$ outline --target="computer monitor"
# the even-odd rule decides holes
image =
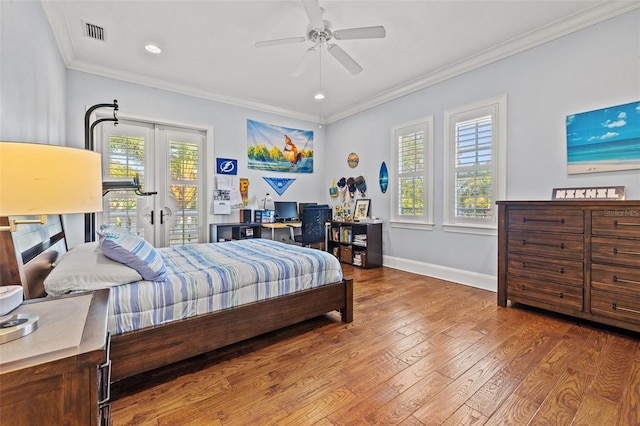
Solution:
[[[298,209],[297,202],[293,201],[274,201],[275,213],[275,220],[280,222],[287,221],[294,221],[298,219]]]

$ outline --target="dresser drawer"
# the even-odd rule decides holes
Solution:
[[[539,232],[526,232],[514,231],[509,233],[508,237],[507,248],[508,252],[542,256],[547,257],[583,260],[583,235],[562,234]]]
[[[591,295],[591,313],[635,324],[640,324],[640,297],[636,297],[597,290],[592,290]]]
[[[595,289],[618,293],[626,294],[640,298],[640,269],[629,268],[618,266],[613,266],[597,264],[593,264],[591,270],[591,287]]]
[[[597,235],[605,235],[621,237],[631,237],[640,238],[640,209],[617,209],[592,211],[592,234]]]
[[[623,265],[634,267],[640,267],[640,240],[621,239],[615,238],[592,237],[591,242],[591,259],[593,262]]]
[[[582,210],[570,209],[546,209],[542,210],[534,209],[509,209],[507,217],[507,225],[510,230],[537,231],[542,231],[579,234],[584,232],[584,213]]]
[[[508,290],[509,298],[513,301],[540,307],[548,309],[551,305],[561,312],[574,311],[582,311],[583,307],[583,288],[527,278],[515,276],[510,276],[508,284]]]
[[[583,287],[583,282],[584,274],[582,261],[573,260],[551,259],[525,255],[509,253],[507,273],[513,275],[529,278],[554,281],[564,284]]]

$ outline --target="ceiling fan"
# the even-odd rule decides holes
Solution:
[[[319,5],[318,0],[301,0],[305,11],[310,23],[307,27],[307,32],[305,37],[294,37],[255,42],[255,47],[259,48],[285,44],[300,43],[310,41],[315,45],[308,49],[301,61],[291,74],[298,77],[305,69],[314,52],[326,45],[327,51],[350,72],[354,75],[360,73],[363,69],[357,62],[338,45],[330,42],[332,40],[347,40],[360,39],[383,38],[387,35],[384,26],[377,26],[353,28],[338,30],[332,30],[332,23],[323,19],[324,10]]]

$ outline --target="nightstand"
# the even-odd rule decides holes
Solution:
[[[39,316],[38,329],[23,337],[0,345],[0,424],[23,425],[45,424],[86,425],[109,425],[109,400],[110,384],[109,337],[107,329],[109,289],[65,297],[37,299],[25,302],[10,314],[35,314]]]

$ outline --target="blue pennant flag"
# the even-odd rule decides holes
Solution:
[[[279,194],[277,195],[282,195],[289,187],[295,180],[295,178],[282,178],[266,177],[262,178]]]

